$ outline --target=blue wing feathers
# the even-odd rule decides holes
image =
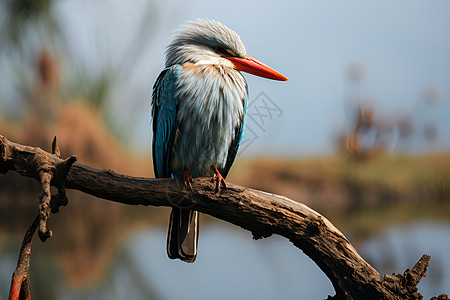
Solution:
[[[162,71],[158,77],[153,88],[152,101],[153,131],[153,161],[155,177],[171,177],[170,158],[177,126],[177,112],[179,101],[176,94],[176,82],[182,71],[182,66],[178,65],[174,65]]]

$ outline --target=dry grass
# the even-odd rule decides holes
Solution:
[[[423,202],[423,196],[428,201],[450,201],[450,153],[437,153],[413,157],[404,157],[383,155],[369,162],[350,161],[340,156],[333,156],[320,158],[302,159],[258,159],[238,160],[230,173],[229,181],[254,188],[288,196],[322,211],[335,213],[363,207],[375,207],[391,203],[404,202]]]

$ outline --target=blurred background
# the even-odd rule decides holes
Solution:
[[[250,97],[247,125],[239,155],[228,178],[230,182],[284,195],[306,204],[324,215],[343,231],[362,256],[382,274],[399,273],[413,266],[424,252],[432,256],[428,275],[418,286],[426,299],[450,291],[450,169],[450,2],[444,0],[429,2],[414,0],[363,2],[350,0],[336,1],[215,2],[200,0],[185,1],[55,0],[0,0],[0,133],[12,141],[50,149],[53,136],[57,136],[63,157],[75,154],[81,163],[130,175],[152,177],[150,100],[153,83],[164,66],[164,51],[176,26],[198,17],[217,19],[239,33],[249,54],[289,77],[286,83],[275,82],[245,74],[249,85]],[[257,241],[251,240],[251,234],[227,223],[202,215],[198,259],[193,265],[169,260],[164,252],[169,212],[166,208],[128,207],[70,191],[69,205],[50,218],[50,226],[55,235],[44,244],[35,239],[31,261],[31,292],[34,299],[228,299],[322,299],[335,293],[328,279],[305,255],[286,240],[277,236]],[[37,210],[39,186],[35,181],[10,172],[0,178],[0,297],[6,299],[22,238]]]

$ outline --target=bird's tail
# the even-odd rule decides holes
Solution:
[[[199,228],[199,213],[196,211],[188,209],[173,208],[171,213],[169,225],[167,244],[167,250],[169,258],[174,259],[178,258],[179,259],[186,262],[191,263],[195,261],[197,253],[197,248]]]

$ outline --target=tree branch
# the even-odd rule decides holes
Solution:
[[[17,265],[12,277],[9,297],[8,300],[30,300],[31,298],[29,287],[29,269],[31,252],[31,248],[33,236],[39,223],[39,214],[34,220],[27,231],[24,237],[20,251]]]
[[[231,184],[225,190],[215,193],[213,184],[209,178],[195,178],[191,190],[185,189],[183,184],[175,179],[153,179],[134,177],[118,174],[110,170],[100,170],[74,162],[69,166],[62,159],[39,148],[25,146],[8,141],[5,137],[0,136],[0,173],[15,171],[23,175],[42,181],[39,171],[45,163],[54,171],[50,183],[59,187],[63,186],[105,199],[129,205],[147,205],[191,208],[239,226],[252,232],[255,239],[267,237],[273,234],[284,236],[313,260],[332,282],[336,295],[328,299],[419,299],[416,287],[422,277],[426,275],[426,269],[430,256],[424,256],[412,270],[408,270],[402,275],[382,276],[359,255],[343,234],[324,217],[308,207],[285,197]],[[60,172],[64,165],[67,172]]]

